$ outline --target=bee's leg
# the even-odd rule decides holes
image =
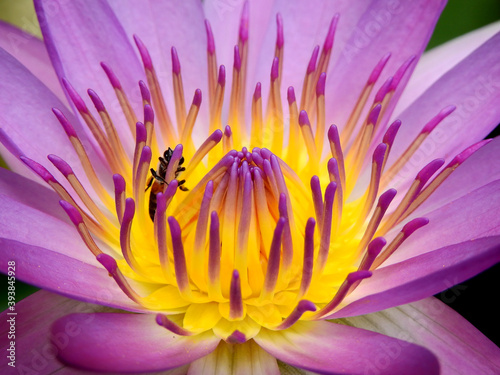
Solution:
[[[145,191],[146,191],[152,186],[153,180],[153,176],[155,175],[151,176],[148,180],[147,185]],[[151,169],[151,173],[153,174],[154,173],[154,169]]]
[[[167,181],[164,178],[157,174],[157,172],[155,170],[151,169],[151,172],[154,178],[158,181],[162,183],[164,183],[168,185]]]

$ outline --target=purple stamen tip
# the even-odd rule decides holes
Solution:
[[[382,194],[379,198],[378,205],[385,211],[388,207],[396,195],[397,193],[396,189],[392,188]]]
[[[102,253],[96,256],[96,260],[99,261],[110,274],[114,274],[117,270],[118,267],[115,259],[109,255],[105,254],[106,253]]]
[[[368,278],[372,276],[372,272],[371,271],[363,270],[359,270],[361,271],[357,271],[350,273],[347,277],[347,282],[350,284],[352,284],[358,281]]]
[[[318,96],[325,95],[326,74],[326,73],[323,72],[319,77],[316,88],[316,95]]]
[[[417,175],[416,179],[422,182],[422,184],[425,184],[431,177],[444,163],[444,159],[435,159],[429,163],[423,168],[421,170]]]
[[[246,342],[247,340],[245,334],[237,330],[236,330],[225,340],[227,343],[234,344],[241,344]]]
[[[221,65],[219,69],[218,80],[218,84],[223,87],[225,86],[226,79],[226,75],[225,66],[223,65]]]
[[[101,66],[106,74],[113,88],[118,89],[122,89],[121,85],[117,77],[114,73],[110,66],[103,62],[100,62]]]
[[[376,82],[378,79],[387,62],[391,56],[390,52],[385,55],[382,58],[378,63],[372,72],[368,80],[367,85],[370,85]]]
[[[207,51],[209,54],[213,54],[215,51],[215,45],[214,38],[210,23],[209,22],[206,18],[205,20],[205,25],[207,37]]]
[[[92,101],[95,107],[98,112],[105,112],[106,110],[102,101],[97,94],[93,90],[89,89],[88,91],[87,89],[88,94]]]
[[[49,182],[57,182],[47,169],[40,164],[31,159],[28,158],[24,156],[20,156],[21,161],[41,177],[44,181]]]
[[[377,165],[381,165],[383,161],[387,146],[385,143],[380,143],[376,148],[373,154],[373,162],[379,164]]]
[[[120,194],[125,191],[126,185],[125,179],[119,174],[114,174],[113,176],[113,180],[116,193]]]
[[[336,159],[334,158],[330,158],[328,161],[327,166],[328,172],[334,175],[338,175],[339,171],[338,167],[338,163]]]
[[[209,138],[214,141],[214,142],[219,143],[223,136],[223,132],[219,129],[217,129]]]
[[[61,124],[68,137],[77,137],[77,135],[74,129],[65,116],[60,110],[56,108],[52,108],[53,113],[54,113],[58,120]]]
[[[309,62],[307,70],[307,74],[309,74],[315,71],[317,59],[319,54],[319,45],[316,45],[314,48],[312,55]]]
[[[173,238],[180,238],[181,234],[181,230],[179,225],[177,221],[174,217],[170,216],[167,220],[170,228],[171,234]]]
[[[326,51],[330,50],[333,46],[334,38],[336,27],[338,23],[339,18],[339,14],[338,13],[333,16],[331,23],[330,24],[330,25],[327,36],[324,43],[323,49]]]
[[[273,60],[271,71],[271,79],[272,81],[276,80],[279,76],[279,58],[277,57],[276,56]]]
[[[315,219],[311,217],[312,218],[309,218],[306,224],[306,228],[305,231],[306,237],[311,237],[313,236],[316,223]]]
[[[153,70],[153,65],[151,57],[148,50],[145,45],[140,38],[136,35],[133,36],[133,37],[142,59],[144,67],[149,70]]]
[[[377,104],[370,113],[368,117],[368,123],[375,125],[377,121],[381,111],[382,106],[380,105],[382,104]]]
[[[420,218],[417,218],[412,220],[405,225],[402,230],[403,234],[407,237],[414,233],[416,230],[428,224],[429,223],[429,219],[424,217]]]
[[[306,111],[305,110],[301,110],[299,116],[299,123],[302,127],[303,126],[305,125],[310,126],[310,122]]]
[[[202,92],[200,89],[196,89],[194,95],[192,104],[195,106],[200,107],[202,100]]]
[[[336,144],[340,144],[340,141],[338,129],[336,125],[332,124],[329,129],[328,132],[328,137],[329,141]]]
[[[233,68],[237,71],[239,72],[240,71],[242,62],[241,63],[241,58],[239,50],[239,46],[235,45],[234,50],[234,59]]]
[[[372,257],[376,257],[381,252],[382,248],[386,245],[387,241],[382,237],[378,237],[374,239],[373,239],[368,246],[368,252]]]
[[[401,121],[399,120],[395,120],[389,127],[385,134],[383,138],[383,142],[389,145],[392,145],[401,125]]]
[[[225,129],[224,130],[224,135],[227,137],[231,137],[232,133],[231,129],[229,125],[226,125]]]
[[[153,123],[154,121],[154,111],[152,107],[148,104],[147,103],[144,107],[144,123]]]
[[[284,43],[284,36],[283,25],[283,21],[282,17],[280,13],[277,13],[276,17],[277,27],[277,35],[276,46],[280,49],[283,47]]]
[[[80,213],[73,205],[66,201],[60,199],[59,203],[61,206],[65,211],[74,225],[77,226],[82,223],[84,222]]]
[[[178,74],[177,75],[181,73],[180,61],[179,60],[177,52],[175,47],[171,47],[171,52],[172,66],[172,70],[174,74]]]
[[[254,93],[254,94],[253,98],[255,102],[256,101],[261,98],[261,83],[259,82],[257,82]]]
[[[143,123],[139,122],[137,122],[136,125],[136,143],[145,142],[146,142],[147,138],[147,132],[145,127]]]
[[[83,100],[69,82],[64,78],[62,78],[62,82],[64,87],[70,98],[79,112],[88,112],[88,110]]]
[[[131,198],[127,198],[125,201],[125,207],[123,217],[123,222],[125,223],[129,223],[133,219],[135,212],[135,201]]]
[[[141,80],[140,79],[139,84],[140,90],[143,101],[150,102],[151,102],[151,95],[149,90],[145,82]]]
[[[239,33],[239,37],[241,41],[243,44],[248,40],[249,30],[249,5],[248,1],[245,1],[242,11],[240,23]]]
[[[297,308],[297,313],[298,311],[301,315],[302,314],[307,311],[316,311],[316,307],[314,303],[310,301],[306,300],[302,300],[298,303]]]
[[[430,133],[436,126],[456,109],[456,106],[452,105],[451,105],[444,108],[433,118],[425,125],[421,132],[424,133]]]
[[[392,84],[393,78],[394,77],[389,77],[380,88],[377,93],[374,99],[375,104],[376,103],[380,103],[382,102],[384,98],[390,90]]]
[[[73,171],[69,165],[61,158],[55,155],[51,154],[47,156],[48,158],[53,164],[66,178],[70,175],[73,174]]]
[[[295,94],[294,89],[291,85],[287,90],[287,98],[289,105],[294,104],[292,103],[296,102],[296,98]]]
[[[460,164],[464,162],[464,161],[478,150],[493,140],[494,139],[487,139],[479,142],[469,147],[460,153],[454,158],[450,164],[451,165],[458,163]]]
[[[270,160],[272,155],[273,155],[271,151],[270,150],[266,148],[262,148],[260,151],[261,156],[265,159]]]
[[[163,315],[161,314],[157,314],[155,320],[158,325],[163,326]]]
[[[336,182],[333,182],[333,181],[328,184],[326,189],[325,192],[325,202],[333,202],[337,186]]]
[[[412,55],[409,59],[405,61],[402,65],[397,71],[394,77],[390,90],[392,91],[396,89],[403,77],[406,72],[416,58],[416,56]]]

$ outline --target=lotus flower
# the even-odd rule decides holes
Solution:
[[[5,41],[14,37],[24,43],[5,43],[1,53],[1,152],[12,171],[0,170],[0,248],[2,272],[14,261],[17,279],[45,289],[16,304],[17,333],[14,349],[16,369],[3,364],[1,369],[25,373],[79,373],[83,371],[190,374],[272,374],[308,371],[327,374],[378,374],[499,373],[499,349],[449,307],[429,297],[486,269],[500,260],[500,194],[499,139],[482,141],[500,120],[500,35],[490,28],[421,56],[445,1],[311,1],[306,2],[230,1],[51,1],[39,0],[34,2],[48,55],[40,42],[2,24]]]

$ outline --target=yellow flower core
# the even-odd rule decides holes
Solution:
[[[228,342],[242,342],[255,336],[262,327],[273,330],[286,329],[300,319],[323,319],[342,306],[342,299],[391,254],[413,231],[426,224],[424,219],[413,220],[383,249],[386,240],[378,237],[410,214],[458,164],[451,164],[425,189],[421,189],[443,163],[429,164],[417,177],[400,204],[388,215],[383,216],[395,194],[393,189],[380,194],[403,164],[397,162],[383,174],[389,152],[400,122],[396,122],[382,132],[383,138],[378,145],[372,145],[381,121],[399,82],[412,62],[412,57],[387,81],[380,84],[372,103],[370,94],[391,54],[385,55],[366,76],[367,82],[341,133],[333,125],[327,129],[325,122],[325,79],[338,17],[333,18],[322,49],[315,48],[304,79],[300,103],[296,102],[294,88],[288,88],[288,115],[284,115],[280,92],[284,42],[281,16],[277,16],[278,34],[271,74],[269,98],[264,111],[260,82],[256,87],[250,110],[245,110],[245,93],[248,52],[248,14],[244,10],[234,62],[227,127],[221,121],[226,78],[224,65],[217,68],[213,36],[207,21],[209,102],[210,118],[197,118],[202,92],[197,90],[190,108],[186,110],[180,65],[176,50],[172,48],[173,94],[175,101],[175,121],[170,118],[149,53],[139,38],[135,38],[145,69],[148,83],[140,82],[145,120],[139,123],[117,78],[109,66],[103,64],[135,139],[135,151],[125,150],[107,111],[96,93],[88,92],[100,117],[101,126],[69,83],[64,82],[67,92],[91,131],[114,175],[115,193],[110,193],[102,186],[76,133],[59,110],[54,111],[78,154],[88,178],[100,199],[92,200],[65,161],[53,156],[49,158],[65,176],[78,196],[79,203],[51,176],[42,174],[40,165],[28,159],[22,159],[45,178],[61,196],[63,206],[89,248],[129,297],[143,307],[157,313],[157,322],[177,334],[192,335],[209,330]],[[446,108],[430,122],[404,155],[409,158],[431,129],[454,109]],[[193,128],[210,134],[205,142],[196,146],[192,139]],[[369,183],[356,184],[363,172],[370,179]],[[252,116],[249,130],[244,126],[247,114]],[[163,165],[155,169],[159,157],[164,159]],[[159,177],[152,178],[151,167]]]

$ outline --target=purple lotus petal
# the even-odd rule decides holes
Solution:
[[[130,1],[125,7],[120,0],[112,0],[108,2],[119,20],[131,42],[133,35],[138,35],[149,50],[156,70],[159,76],[162,89],[171,118],[175,120],[175,107],[173,95],[167,95],[171,90],[172,63],[167,53],[175,46],[179,57],[185,96],[189,99],[197,89],[201,89],[202,93],[208,93],[207,80],[199,77],[207,77],[206,58],[206,45],[207,41],[204,23],[204,17],[201,3],[197,1],[188,1],[174,2],[166,0],[156,1]],[[203,118],[208,115],[207,106],[201,106],[199,115]]]
[[[71,163],[76,173],[83,174],[82,169],[77,163],[78,158],[65,133],[50,110],[53,106],[61,109],[80,134],[82,131],[74,117],[65,109],[65,105],[41,82],[9,54],[0,49],[0,76],[9,77],[0,81],[0,102],[2,106],[0,113],[1,127],[26,156],[41,163],[45,160],[48,153],[54,153]],[[2,151],[2,155],[9,166],[13,171],[38,182],[39,178],[26,168],[7,152]],[[31,104],[21,111],[12,101],[13,97]],[[57,171],[48,161],[44,165],[51,171]]]
[[[444,374],[454,374],[459,372],[469,374],[492,374],[500,372],[500,349],[488,339],[471,324],[449,307],[437,299],[431,297],[420,301],[360,317],[352,317],[343,319],[350,325],[375,331],[389,336],[407,340],[416,344],[425,346],[437,356]]]
[[[500,236],[493,236],[464,242],[449,246],[420,255],[404,261],[374,270],[372,277],[364,281],[344,300],[345,306],[329,317],[338,318],[366,314],[418,300],[437,293],[448,288],[449,284],[455,285],[479,273],[500,261]]]
[[[500,179],[467,194],[431,212],[425,214],[429,220],[429,224],[421,229],[415,235],[410,237],[404,244],[384,265],[396,263],[438,248],[468,240],[487,236],[500,235],[500,220],[497,207],[490,202],[500,201]],[[387,236],[389,240],[400,228],[399,224]]]
[[[14,197],[9,197],[5,195],[0,195],[0,202],[2,209],[0,212],[0,237],[20,242],[28,245],[39,246],[57,253],[62,254],[83,262],[96,265],[98,264],[81,239],[74,227],[67,218],[64,221],[47,213],[43,212],[24,204],[19,203]],[[51,209],[56,210],[58,206],[55,206]]]
[[[220,340],[210,331],[191,337],[184,337],[175,335],[168,331],[159,327],[156,323],[154,314],[145,314],[97,313],[92,315],[84,314],[71,314],[59,319],[53,324],[51,331],[53,340],[65,331],[67,325],[71,322],[79,326],[81,330],[80,334],[68,341],[68,345],[59,351],[58,358],[63,362],[79,368],[97,371],[112,372],[150,372],[170,369],[187,364],[212,352]]]
[[[14,57],[29,70],[56,95],[60,101],[66,104],[66,97],[60,86],[59,81],[52,68],[51,63],[44,44],[39,38],[29,34],[7,23],[0,21],[0,47],[5,50]]]
[[[35,7],[38,17],[44,21],[40,23],[46,46],[59,79],[65,77],[82,97],[89,87],[99,93],[100,98],[106,103],[116,103],[116,97],[113,89],[99,63],[104,62],[110,66],[119,79],[125,92],[129,95],[138,91],[137,81],[145,79],[143,70],[125,32],[108,4],[104,2],[94,4],[84,1],[73,1],[64,5],[44,0],[36,0]],[[132,107],[138,117],[142,112],[141,101],[137,98],[129,97]],[[119,107],[109,113],[117,123],[126,121]],[[130,137],[126,127],[120,127],[116,130]],[[113,43],[109,44],[110,39]]]
[[[373,69],[382,56],[390,52],[392,54],[379,79],[379,86],[390,76],[394,76],[397,69],[412,56],[420,57],[430,37],[433,28],[445,4],[445,1],[437,1],[422,0],[409,2],[388,3],[373,1],[360,18],[348,37],[343,48],[336,66],[330,64],[330,69],[327,73],[327,92],[333,93],[330,97],[326,96],[327,102],[335,103],[339,106],[327,106],[327,118],[334,118],[338,124],[345,124],[350,113],[339,108],[352,108],[368,77],[368,73]],[[393,100],[387,110],[385,117],[392,112],[394,105],[394,100],[399,97],[415,65],[415,61],[399,85]],[[404,33],[406,38],[394,38],[394,34]],[[371,98],[375,97],[376,89],[371,93]]]
[[[100,266],[89,264],[39,246],[29,245],[10,239],[0,238],[0,245],[2,249],[0,256],[2,263],[0,269],[3,273],[7,273],[7,261],[16,261],[16,279],[71,298],[87,302],[133,311],[143,311],[141,307],[129,300],[104,269]],[[75,245],[80,243],[75,241]]]
[[[0,168],[0,194],[8,197],[22,204],[35,209],[67,223],[69,223],[67,215],[57,207],[60,197],[52,190],[38,183],[34,183],[27,178],[3,168]],[[7,213],[1,212],[0,216]],[[23,185],[23,189],[18,188]],[[2,223],[8,224],[6,222],[2,221]]]
[[[208,355],[193,362],[189,368],[189,373],[196,374],[246,374],[279,375],[280,373],[276,359],[261,348],[252,340],[239,345],[231,345],[221,341],[215,350]]]
[[[40,373],[47,374],[56,372],[59,374],[65,367],[56,358],[59,348],[65,346],[79,331],[79,327],[74,324],[68,324],[66,332],[62,333],[51,343],[49,337],[50,325],[57,319],[74,312],[89,313],[105,311],[105,307],[73,300],[45,291],[39,291],[34,294],[16,303],[15,330],[16,369],[29,373]],[[12,367],[7,365],[8,361],[3,360],[0,365],[0,372],[7,374],[12,374]],[[8,353],[10,342],[7,338],[7,331],[2,333],[6,339],[2,341],[1,349],[3,353]],[[0,316],[3,322],[7,322],[13,316],[8,314],[9,310],[5,310]],[[79,374],[77,371],[70,374]]]
[[[500,87],[500,68],[496,63],[500,57],[500,51],[495,47],[500,41],[500,32],[468,56],[438,80],[417,100],[399,116],[403,124],[397,136],[387,164],[388,168],[399,157],[429,119],[443,108],[443,104],[455,105],[457,109],[437,126],[399,174],[394,179],[392,185],[405,181],[413,175],[430,160],[436,157],[444,157],[448,160],[471,144],[480,141],[497,125],[500,114],[500,109],[497,104]]]
[[[280,360],[293,366],[324,374],[365,373],[378,373],[382,371],[387,374],[439,374],[439,365],[435,356],[425,348],[373,332],[325,321],[314,321],[312,322],[299,322],[288,330],[276,332],[263,330],[254,339],[262,348]]]
[[[400,113],[405,109],[438,79],[467,56],[499,31],[500,31],[500,23],[496,22],[456,38],[439,46],[435,47],[428,51],[423,55],[412,76],[405,91],[398,102],[394,113]]]

